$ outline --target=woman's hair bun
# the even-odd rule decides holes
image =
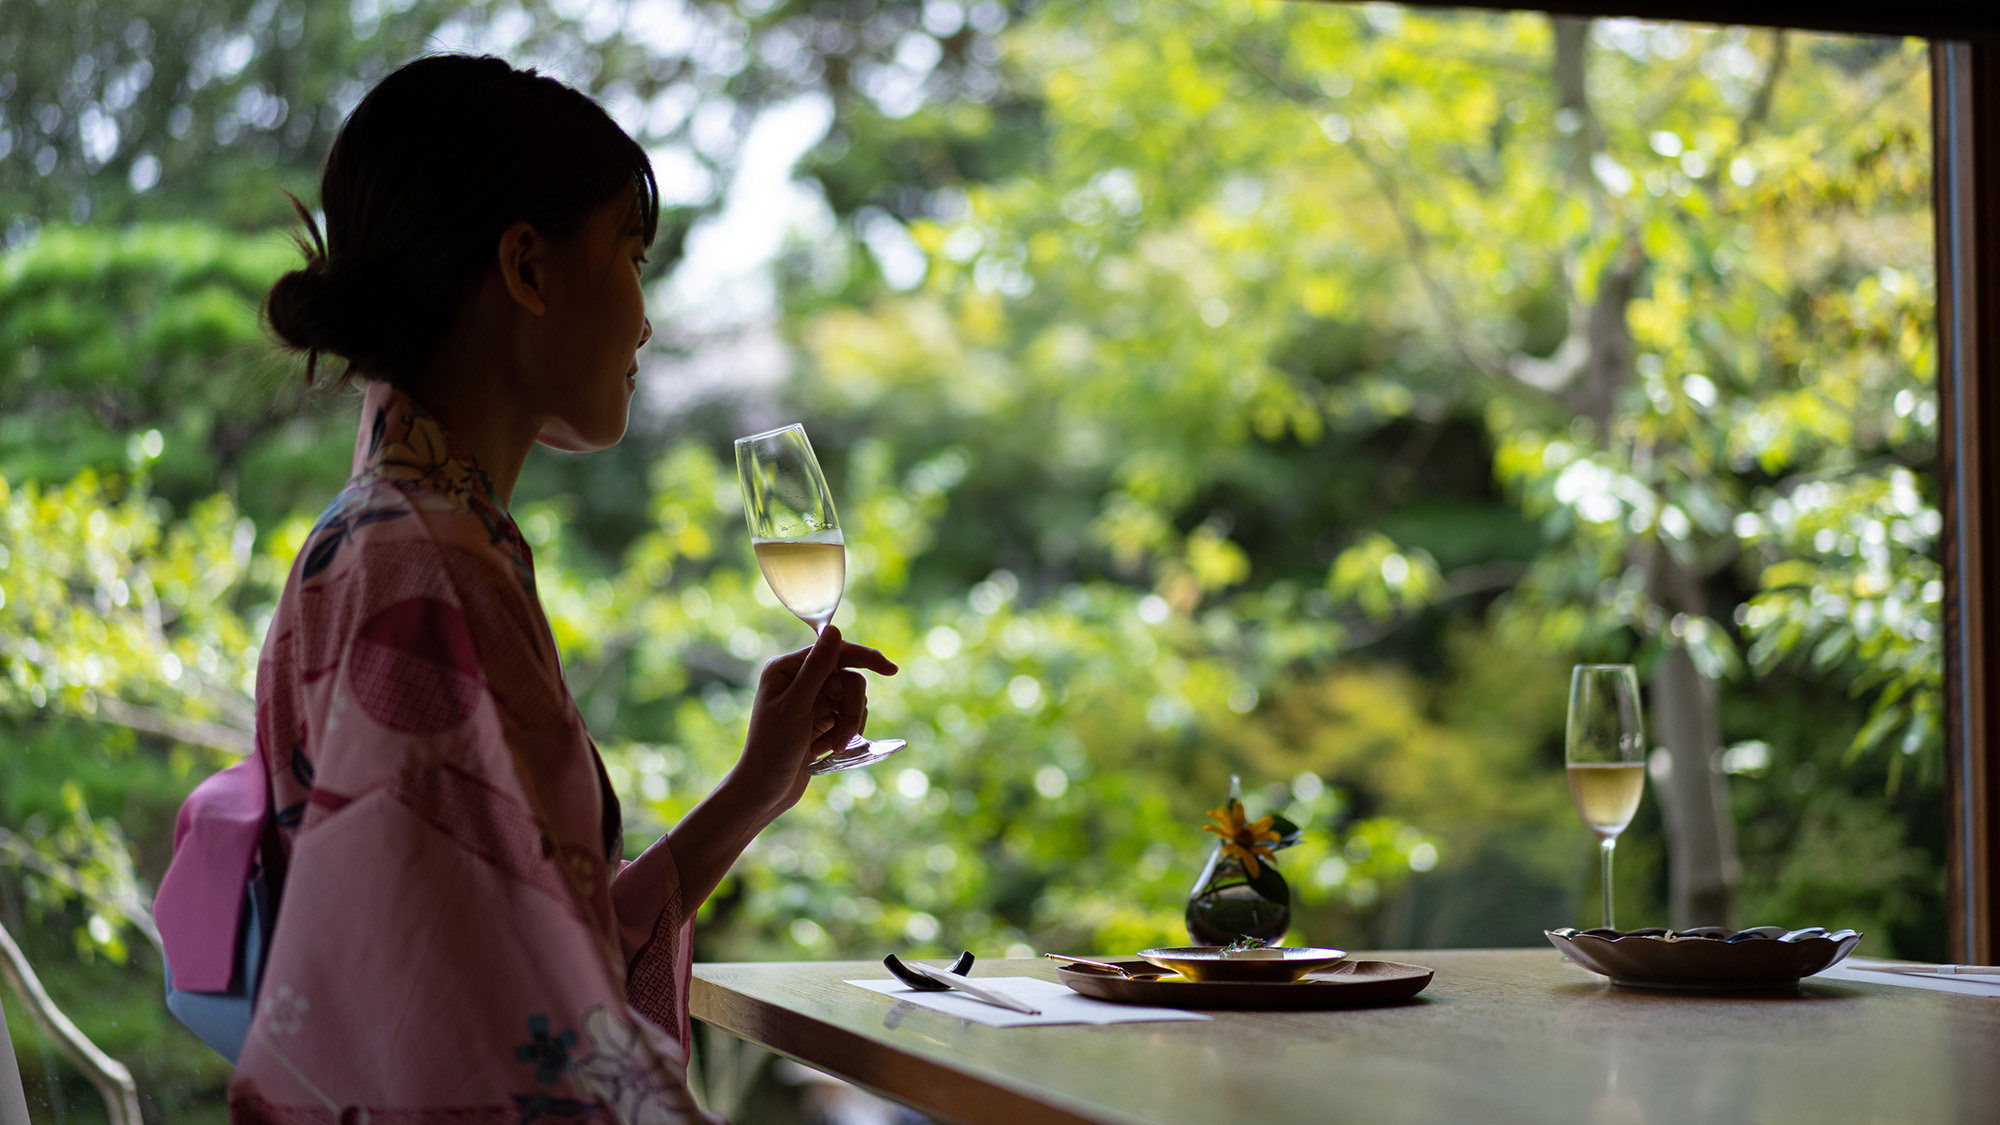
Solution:
[[[286,344],[303,351],[339,352],[341,339],[346,335],[340,323],[338,295],[327,278],[323,259],[315,259],[305,266],[282,275],[271,288],[266,301],[266,317],[275,335]]]
[[[372,376],[407,369],[413,360],[420,363],[424,357],[413,353],[436,331],[424,332],[427,320],[434,325],[437,317],[427,316],[421,300],[397,290],[395,271],[379,263],[332,260],[308,246],[306,264],[281,276],[268,292],[263,315],[278,341],[308,355],[307,382],[311,382],[320,356],[334,356],[348,361],[350,372]]]
[[[654,238],[660,206],[656,181],[646,152],[583,92],[496,58],[442,55],[415,60],[388,76],[361,100],[335,138],[320,182],[325,232],[303,204],[291,198],[304,227],[298,239],[306,263],[278,279],[265,300],[264,315],[276,339],[306,354],[309,384],[322,354],[346,359],[349,373],[403,383],[418,376],[442,343],[467,293],[494,258],[498,237],[509,224],[522,220],[553,237],[579,229],[590,212],[628,193],[647,244]]]

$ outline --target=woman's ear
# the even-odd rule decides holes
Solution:
[[[548,279],[548,240],[539,234],[531,224],[521,221],[511,225],[501,233],[497,253],[497,262],[503,283],[510,297],[524,309],[537,316],[543,315],[547,312],[545,286]]]

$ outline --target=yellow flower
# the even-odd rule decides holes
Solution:
[[[1274,858],[1273,846],[1281,837],[1273,827],[1273,816],[1266,815],[1253,823],[1248,822],[1242,803],[1233,799],[1225,807],[1209,810],[1207,815],[1215,824],[1202,826],[1204,830],[1221,838],[1223,850],[1243,863],[1249,876],[1255,878],[1260,874],[1259,857],[1269,861]]]

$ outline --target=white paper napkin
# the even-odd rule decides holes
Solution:
[[[1871,966],[1869,958],[1848,958],[1807,980],[1848,980],[1995,998],[2000,998],[2000,977],[1984,975],[1925,975],[1895,972]]]
[[[959,992],[918,991],[894,979],[853,980],[845,982],[899,1000],[996,1027],[1166,1021],[1208,1020],[1210,1016],[1180,1009],[1126,1005],[1086,997],[1059,983],[1031,977],[978,977],[976,983],[1041,1010],[1041,1015],[1029,1015],[993,1005]]]

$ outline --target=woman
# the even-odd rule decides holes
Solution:
[[[697,1121],[685,1084],[690,918],[750,840],[803,793],[815,754],[846,743],[866,722],[864,668],[892,674],[890,661],[827,630],[814,646],[772,661],[761,674],[742,758],[717,789],[638,859],[624,864],[617,800],[565,685],[535,590],[531,554],[505,509],[525,458],[536,441],[570,451],[600,449],[621,439],[648,325],[638,276],[659,215],[655,183],[645,153],[582,93],[495,59],[451,56],[420,59],[388,77],[359,103],[336,139],[322,179],[325,240],[307,215],[306,265],[275,283],[265,309],[275,334],[310,358],[339,357],[368,382],[350,481],[316,524],[289,578],[262,653],[257,686],[257,738],[289,859],[281,911],[230,1100],[233,1121]]]

